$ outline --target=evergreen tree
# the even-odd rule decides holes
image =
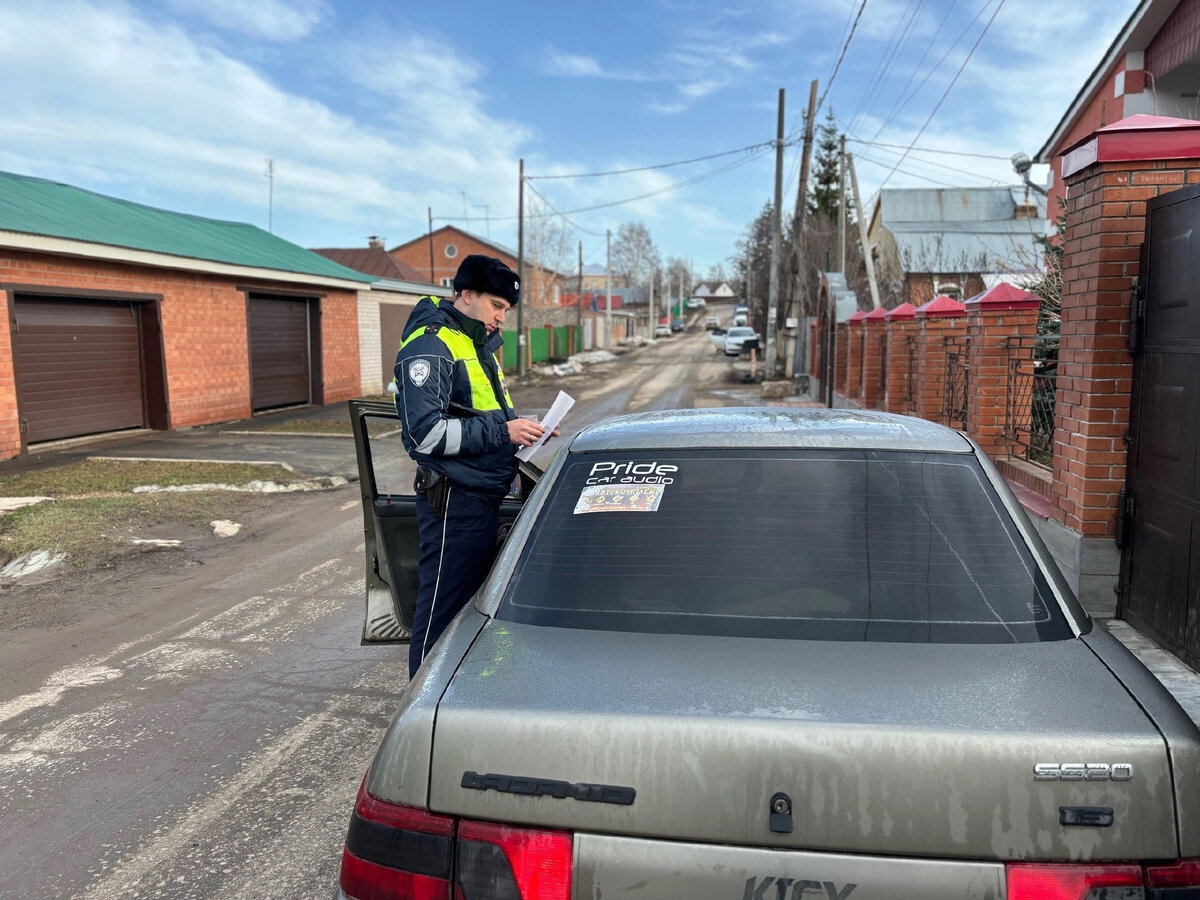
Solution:
[[[840,138],[833,109],[830,108],[825,123],[819,126],[807,201],[808,214],[819,216],[830,221],[837,221],[840,207]]]

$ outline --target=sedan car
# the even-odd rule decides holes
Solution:
[[[923,898],[1131,898],[1183,900],[1200,893],[1200,731],[1139,661],[1080,607],[992,462],[965,436],[931,422],[881,413],[756,408],[662,411],[590,424],[560,450],[545,474],[522,467],[522,494],[506,500],[497,559],[476,597],[452,623],[414,678],[360,788],[343,853],[339,897],[588,898]],[[384,403],[353,402],[366,530],[368,637],[402,634],[411,612],[418,548],[412,498],[379,489],[403,449],[370,419],[395,417]]]
[[[738,355],[742,352],[743,344],[751,340],[758,341],[758,335],[753,329],[747,326],[734,326],[727,331],[724,343],[724,352],[728,355]]]
[[[706,317],[705,322],[705,326],[706,330],[714,330],[720,327],[720,320],[718,316],[712,315]]]
[[[672,330],[668,324],[659,324],[655,326],[654,335],[656,338],[665,337],[671,337],[672,334]]]

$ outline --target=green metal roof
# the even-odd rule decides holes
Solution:
[[[0,230],[59,238],[165,254],[179,257],[367,283],[374,279],[248,224],[210,219],[145,206],[44,179],[0,172]]]

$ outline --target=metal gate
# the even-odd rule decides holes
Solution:
[[[249,301],[250,366],[252,407],[255,411],[311,402],[311,387],[309,317],[309,303],[307,299],[274,298],[251,295]]]
[[[145,422],[139,329],[135,305],[129,302],[17,296],[11,308],[18,407],[25,443],[31,443],[142,426]]]
[[[1134,355],[1133,395],[1131,404],[1127,477],[1118,518],[1118,543],[1122,548],[1119,614],[1195,667],[1200,666],[1200,459],[1197,423],[1200,412],[1200,187],[1182,189],[1148,202],[1140,281],[1133,297],[1129,346]]]

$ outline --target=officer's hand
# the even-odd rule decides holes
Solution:
[[[510,443],[520,446],[530,446],[536,442],[544,432],[544,428],[540,423],[524,419],[514,419],[507,423]]]

